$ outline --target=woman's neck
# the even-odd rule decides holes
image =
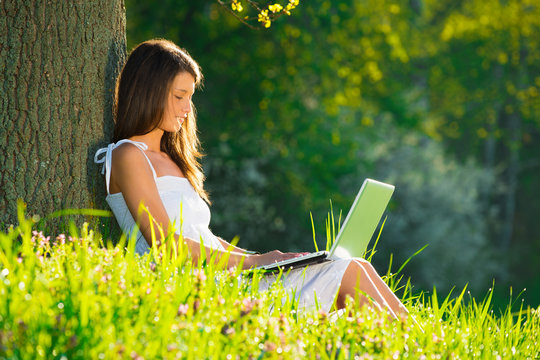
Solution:
[[[130,137],[130,140],[137,141],[145,143],[148,147],[148,151],[158,152],[162,151],[160,149],[161,139],[163,135],[163,130],[159,129],[155,129],[150,132],[146,134],[142,135],[138,135]]]

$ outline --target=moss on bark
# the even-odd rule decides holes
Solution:
[[[50,1],[8,0],[0,2],[0,110],[0,218],[0,222],[7,224],[16,223],[16,200],[23,199],[28,205],[28,213],[45,215],[59,209],[72,208],[103,207],[104,190],[103,181],[93,160],[95,150],[109,141],[112,133],[112,97],[115,79],[125,59],[126,51],[125,26],[125,10],[123,0],[87,0],[83,1],[61,0]]]

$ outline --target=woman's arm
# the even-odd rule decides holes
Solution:
[[[210,258],[214,252],[216,255],[216,261],[219,262],[222,257],[228,255],[227,266],[229,268],[239,266],[242,262],[242,268],[246,269],[285,260],[303,255],[302,254],[296,253],[283,253],[278,250],[276,250],[262,254],[250,254],[233,251],[227,251],[228,249],[225,245],[229,243],[223,240],[224,246],[226,250],[213,249],[207,246],[204,246],[205,254],[206,258]],[[184,238],[184,241],[188,247],[190,254],[194,261],[198,261],[201,256],[201,248],[199,243],[191,239]]]
[[[217,237],[225,249],[229,250],[229,249],[237,254],[242,254],[248,256],[247,260],[246,260],[248,264],[252,264],[252,266],[258,266],[273,263],[271,262],[281,261],[293,257],[302,256],[310,253],[307,252],[297,253],[283,253],[277,250],[262,254],[254,251],[251,251],[237,247],[231,244],[225,240],[219,237]],[[243,268],[249,268],[249,266]]]
[[[233,245],[220,237],[216,237],[225,249],[227,249],[231,248],[233,252],[234,251],[238,253],[245,254],[257,254],[257,252],[248,251],[248,250],[240,248],[234,245]]]
[[[223,256],[228,256],[227,264],[227,268],[237,267],[242,263],[242,268],[247,269],[258,265],[255,258],[251,255],[235,251],[234,249],[229,249],[224,246],[226,250],[214,249],[205,245],[202,249],[199,242],[189,238],[182,238],[188,249],[189,253],[193,261],[197,263],[201,257],[209,259],[215,252],[217,263],[221,260]],[[175,239],[178,244],[179,236],[175,233]],[[206,253],[202,254],[201,249]]]
[[[129,210],[147,242],[151,245],[152,233],[149,216],[146,212],[140,210],[140,203],[145,206],[155,222],[154,228],[157,229],[157,225],[163,229],[166,237],[170,226],[170,220],[161,200],[151,169],[143,153],[136,146],[129,144],[123,144],[114,150],[112,154],[111,185],[111,193],[121,191]],[[238,266],[241,262],[244,268],[248,268],[283,260],[298,256],[298,254],[275,251],[260,255],[251,255],[233,248],[229,255],[227,267]],[[187,246],[193,261],[197,263],[202,255],[200,243],[192,239],[182,238]],[[210,258],[212,252],[216,252],[218,262],[228,252],[204,246],[205,258]],[[224,248],[228,248],[229,244],[225,242]],[[175,234],[175,239],[177,242],[179,237]],[[155,236],[159,237],[157,230]]]

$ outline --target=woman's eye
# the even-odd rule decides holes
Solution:
[[[182,100],[183,98],[184,97],[175,96],[177,99]]]

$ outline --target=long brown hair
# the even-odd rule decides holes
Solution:
[[[202,80],[202,74],[199,66],[190,56],[186,50],[182,49],[172,42],[164,39],[154,39],[139,44],[132,50],[117,81],[115,94],[114,113],[115,123],[113,143],[133,136],[146,134],[157,128],[162,120],[173,80],[177,74],[184,72],[191,74],[195,80],[195,84],[199,86]],[[195,108],[191,111],[178,132],[165,132],[162,137],[160,145],[161,151],[166,152],[177,165],[197,192],[206,202],[210,203],[207,192],[203,188],[204,177],[199,160],[203,156],[200,150],[200,144],[197,134]]]

